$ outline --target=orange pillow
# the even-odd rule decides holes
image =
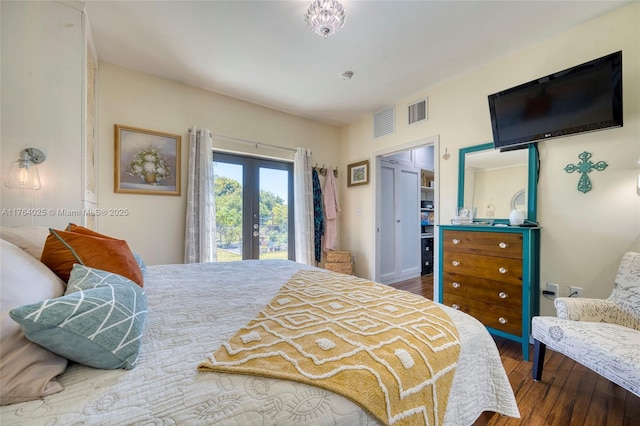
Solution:
[[[90,229],[73,223],[69,223],[65,231],[77,233],[97,237],[102,238],[111,239],[115,240],[116,238],[99,233]]]
[[[69,223],[65,231],[72,232],[109,239],[117,240],[116,238],[103,234],[97,232],[93,230],[73,223]],[[135,259],[138,266],[141,270],[143,282],[144,281],[145,273],[145,266],[142,260],[139,255],[132,251]]]
[[[142,287],[143,283],[143,276],[135,258],[126,241],[116,239],[102,235],[84,228],[84,232],[73,232],[50,229],[50,234],[45,241],[41,261],[63,280],[67,282],[74,263],[118,274],[130,279]]]

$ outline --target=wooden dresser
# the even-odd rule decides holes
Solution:
[[[445,225],[440,227],[440,287],[439,302],[474,316],[486,326],[490,333],[521,342],[524,360],[528,360],[531,323],[531,317],[539,313],[539,228],[468,226]]]

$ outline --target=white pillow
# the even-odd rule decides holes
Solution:
[[[49,234],[49,227],[40,226],[26,227],[17,226],[15,227],[0,227],[0,238],[13,244],[20,248],[39,260],[41,256],[46,239]]]
[[[20,306],[62,296],[65,290],[65,283],[43,264],[15,245],[0,239],[0,346],[2,354],[0,358],[0,405],[5,405],[42,398],[64,389],[54,378],[63,373],[67,365],[67,360],[26,339],[19,324],[9,317],[9,310]]]

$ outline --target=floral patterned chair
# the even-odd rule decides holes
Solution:
[[[546,346],[569,357],[640,397],[640,253],[628,252],[622,258],[615,280],[612,294],[606,299],[568,298],[555,298],[557,317],[534,317],[532,323],[532,333],[534,340],[534,355],[532,377],[537,381],[541,380],[545,352]]]

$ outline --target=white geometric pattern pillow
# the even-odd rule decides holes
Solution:
[[[87,290],[103,286],[131,283],[132,281],[121,275],[89,267],[79,264],[74,264],[70,276],[65,293],[67,295],[78,291]]]
[[[12,319],[19,323],[26,337],[30,340],[68,359],[96,368],[104,369],[133,368],[137,362],[147,313],[147,297],[143,289],[132,281],[119,275],[75,264],[71,273],[66,294],[62,297],[16,308],[9,313]]]

